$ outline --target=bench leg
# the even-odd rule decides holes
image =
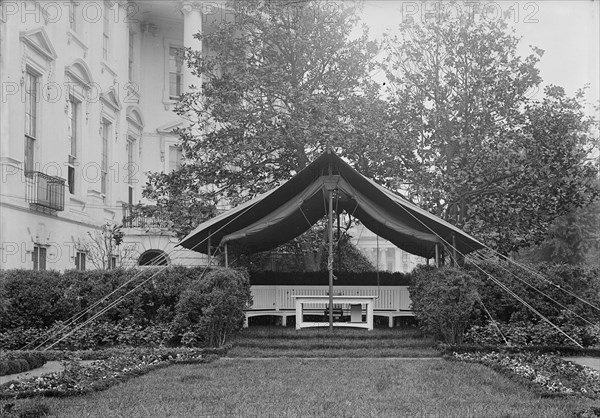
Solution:
[[[249,322],[247,314],[245,312],[244,317],[244,321],[243,328],[248,328],[248,322]]]
[[[286,327],[287,325],[287,315],[284,315],[281,317],[282,319],[281,323],[282,327]]]
[[[393,328],[394,324],[394,317],[390,315],[389,318],[389,328]]]

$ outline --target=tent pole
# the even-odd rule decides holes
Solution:
[[[435,265],[437,269],[439,266],[439,250],[438,243],[436,243],[435,246]]]
[[[340,220],[340,212],[336,210],[337,220],[337,242],[338,268],[338,275],[340,274],[342,269],[341,260],[341,241]]]
[[[333,213],[332,209],[333,203],[333,190],[329,190],[328,224],[329,242],[328,261],[329,283],[329,329],[331,333],[333,330]],[[330,163],[329,168],[329,175],[332,176],[332,168]]]
[[[226,268],[230,267],[229,266],[228,259],[228,246],[226,242],[224,245],[225,267]]]

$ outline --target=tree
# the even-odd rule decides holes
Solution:
[[[277,1],[246,0],[230,2],[229,6],[237,11],[235,24],[224,22],[213,32],[196,35],[207,47],[208,53],[187,49],[184,55],[195,75],[202,78],[202,89],[183,95],[176,112],[190,120],[189,127],[179,130],[186,163],[176,172],[151,174],[144,195],[159,202],[194,201],[209,205],[225,199],[234,205],[272,188],[290,178],[329,146],[340,147],[368,139],[359,132],[372,122],[361,113],[377,95],[378,87],[368,78],[378,46],[368,40],[366,29],[353,40],[352,33],[358,22],[358,5],[313,1]],[[197,215],[187,212],[198,223]]]
[[[383,62],[389,81],[389,116],[391,129],[401,141],[390,141],[386,149],[369,169],[378,181],[403,192],[407,197],[439,216],[475,235],[504,253],[541,241],[550,223],[556,218],[593,201],[598,197],[598,187],[593,184],[599,166],[588,157],[593,151],[598,121],[586,116],[583,91],[569,98],[561,87],[548,86],[541,101],[532,100],[542,81],[536,66],[544,52],[534,47],[529,57],[521,58],[516,50],[519,40],[503,21],[493,22],[477,16],[460,16],[454,19],[446,18],[428,19],[421,23],[406,21],[401,24],[399,36],[387,39],[383,44],[387,55]],[[397,154],[405,154],[404,160],[396,158]],[[395,178],[389,172],[399,173]]]
[[[307,271],[327,271],[327,226],[326,220],[322,220],[316,224],[304,234],[273,250],[239,257],[239,264],[255,271],[273,270],[290,272]],[[337,230],[334,235],[333,252],[334,256],[333,267],[335,272],[371,272],[377,270],[368,259],[351,241],[351,236],[348,232],[352,222],[346,219],[338,237]]]
[[[151,174],[144,195],[163,205],[169,205],[182,236],[200,221],[215,213],[209,209],[223,199],[234,205],[277,186],[294,175],[328,147],[360,149],[369,139],[363,132],[378,132],[373,126],[380,118],[368,118],[376,101],[383,109],[383,103],[378,97],[378,87],[368,76],[373,67],[378,45],[368,40],[366,28],[357,37],[351,38],[358,23],[359,5],[314,1],[277,1],[246,0],[230,2],[229,6],[237,11],[235,24],[223,22],[214,32],[196,35],[208,47],[209,53],[187,49],[184,56],[194,74],[203,79],[202,88],[183,96],[177,107],[177,113],[191,121],[187,128],[179,130],[186,163],[176,172]],[[307,270],[317,270],[325,247],[320,244],[316,260],[306,260]],[[299,239],[305,255],[312,255],[310,230],[307,234]]]
[[[532,262],[548,262],[563,263],[575,265],[579,264],[598,265],[600,261],[600,200],[591,204],[573,211],[556,219],[551,225],[544,240],[541,244],[519,251],[517,257],[521,260]]]
[[[117,259],[120,266],[131,254],[132,248],[122,245],[124,236],[121,225],[106,223],[98,230],[88,233],[89,240],[78,243],[86,252],[87,256],[96,269],[105,270],[109,270],[116,267]]]

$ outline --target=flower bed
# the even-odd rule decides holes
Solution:
[[[62,397],[78,395],[102,390],[133,377],[142,375],[158,368],[178,363],[201,363],[211,361],[218,357],[214,350],[192,349],[179,348],[175,349],[134,349],[112,350],[113,355],[107,356],[95,361],[89,365],[83,366],[78,363],[75,356],[68,354],[71,359],[64,362],[65,370],[27,379],[22,381],[12,381],[0,386],[0,399],[29,397],[36,396],[53,396]]]
[[[462,353],[453,352],[446,357],[455,360],[481,363],[499,372],[524,383],[542,395],[549,396],[579,394],[590,396],[600,396],[600,372],[594,369],[567,361],[555,356],[528,352],[516,353],[494,352],[484,353],[480,352]]]

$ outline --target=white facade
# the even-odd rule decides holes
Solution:
[[[123,205],[142,201],[141,192],[147,171],[170,171],[178,164],[181,154],[177,147],[178,137],[170,131],[184,122],[173,112],[174,99],[195,80],[175,56],[176,50],[182,46],[202,47],[193,35],[207,27],[218,18],[218,3],[174,0],[148,1],[9,1],[0,2],[0,74],[1,78],[0,123],[0,268],[41,268],[61,270],[75,268],[83,256],[89,237],[105,223],[120,224],[123,217]],[[173,247],[178,240],[164,228],[124,228],[127,253],[114,254],[116,264],[133,265],[146,250],[163,251],[171,264],[198,265],[206,263],[204,255]]]
[[[397,247],[390,242],[379,237],[363,225],[359,224],[351,228],[349,232],[352,237],[352,242],[379,271],[383,271],[407,273],[411,271],[418,265],[427,263],[426,259],[409,253]]]

